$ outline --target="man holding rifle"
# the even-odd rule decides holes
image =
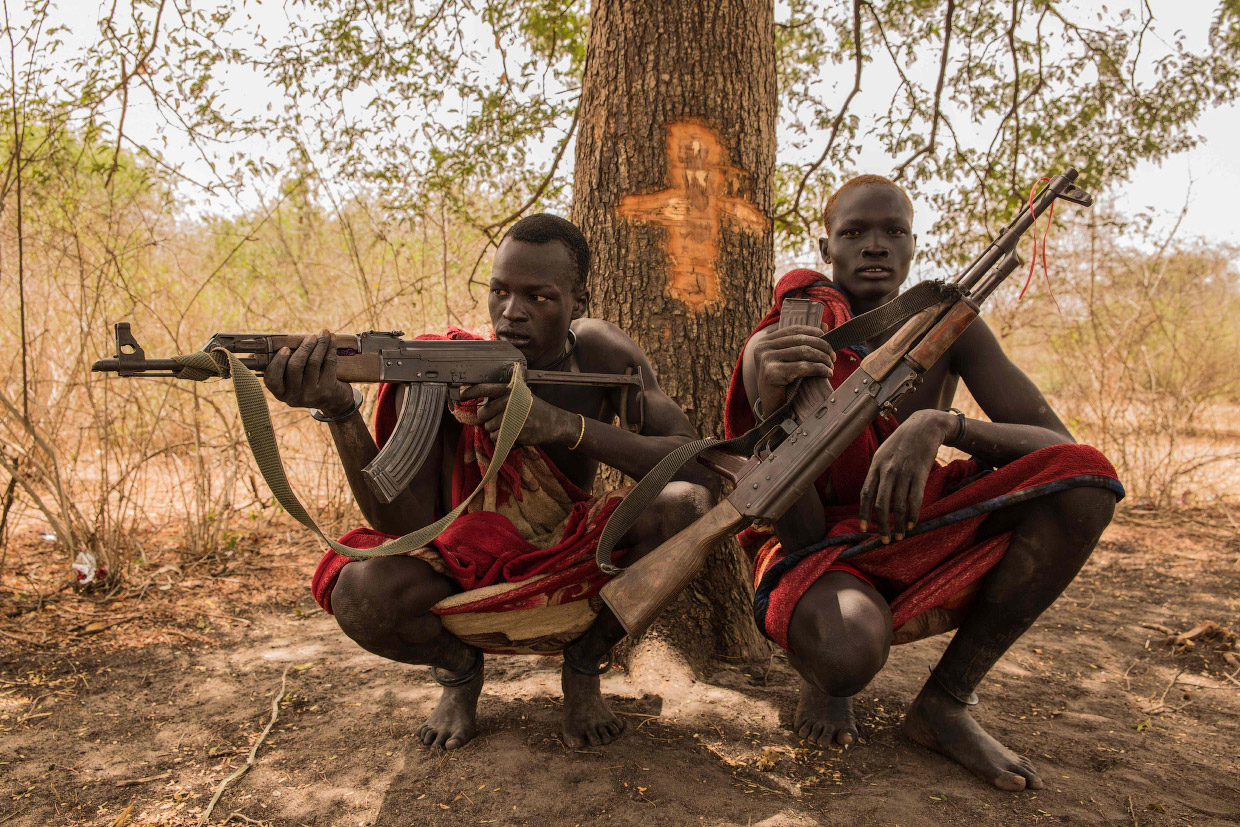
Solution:
[[[544,629],[504,636],[505,645],[482,645],[491,651],[563,651],[564,737],[568,746],[601,745],[614,740],[625,727],[601,698],[599,676],[606,669],[609,650],[625,631],[596,597],[604,579],[591,558],[600,531],[624,492],[589,495],[600,462],[639,478],[669,452],[696,436],[685,414],[657,385],[647,358],[634,342],[611,323],[586,318],[589,251],[580,230],[564,219],[540,213],[517,221],[501,241],[493,263],[488,305],[495,336],[521,350],[531,369],[616,374],[639,370],[645,379],[644,408],[613,389],[590,386],[537,386],[533,407],[499,475],[456,522],[428,546],[406,555],[355,561],[329,550],[315,573],[313,591],[322,608],[334,614],[345,633],[370,652],[405,663],[429,665],[444,688],[440,702],[418,733],[424,744],[459,749],[476,734],[476,708],[483,681],[483,650],[452,635],[431,607],[463,591],[529,581],[521,600],[540,605],[580,604],[599,614],[580,637],[567,641]],[[295,351],[282,350],[263,374],[270,393],[290,406],[319,409],[314,416],[328,423],[355,498],[371,528],[352,531],[340,542],[363,549],[430,523],[457,505],[487,471],[508,397],[507,385],[476,385],[461,392],[462,403],[442,415],[435,447],[407,489],[386,505],[367,487],[361,473],[392,431],[404,390],[398,385],[381,385],[373,439],[359,412],[353,388],[336,377],[336,354],[327,331],[307,338]],[[707,489],[687,482],[673,482],[625,536],[626,562],[636,559],[694,521],[711,505]],[[609,424],[620,414],[644,422],[639,434]],[[478,338],[453,327],[444,339]]]
[[[993,665],[1061,593],[1088,558],[1123,492],[1110,463],[1093,448],[1078,446],[1035,385],[1008,359],[984,321],[974,321],[891,412],[879,415],[771,530],[746,529],[740,542],[753,557],[763,631],[785,649],[804,682],[794,724],[798,734],[816,744],[849,746],[857,737],[851,700],[884,666],[890,646],[955,628],[959,629],[906,714],[906,732],[914,741],[948,756],[1001,790],[1038,789],[1043,783],[1030,763],[986,733],[967,711],[977,700],[973,690]],[[810,270],[795,270],[779,280],[775,306],[747,342],[731,382],[725,431],[731,436],[748,430],[763,414],[778,410],[794,380],[827,377],[839,387],[888,335],[834,353],[821,333],[895,298],[908,276],[915,245],[912,204],[902,189],[887,179],[868,175],[849,180],[832,195],[825,210],[826,237],[819,241],[823,260],[831,265],[831,279]],[[822,327],[778,326],[781,302],[788,297],[810,298],[826,304]],[[968,419],[950,406],[961,379],[990,421]],[[876,547],[840,563],[835,557],[867,533],[877,533]],[[944,444],[974,457],[939,466],[935,457]],[[793,566],[774,569],[787,551],[822,546]],[[942,527],[905,534],[933,519]]]

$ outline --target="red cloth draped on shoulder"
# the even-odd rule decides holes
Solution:
[[[411,553],[458,583],[466,591],[502,583],[516,583],[541,575],[564,574],[537,582],[561,596],[571,593],[574,600],[592,597],[607,579],[593,564],[592,554],[608,517],[622,498],[622,490],[593,499],[564,476],[541,448],[525,446],[511,450],[499,475],[470,505],[464,513],[429,546]],[[454,462],[451,492],[453,509],[479,484],[496,446],[485,429],[474,422],[474,407],[464,403],[453,410],[463,427]],[[322,558],[312,579],[312,591],[318,604],[331,614],[331,591],[341,570],[354,560],[329,550]],[[374,425],[377,444],[382,447],[396,427],[395,385],[380,385]],[[339,539],[341,543],[358,549],[374,548],[394,536],[363,527],[352,530]],[[445,335],[421,335],[418,340],[476,340],[482,337],[452,326]],[[565,577],[583,581],[574,589],[566,589]]]
[[[835,560],[842,551],[857,541],[853,539],[809,555],[758,596],[767,601],[764,633],[788,650],[788,626],[795,606],[811,585],[829,570],[846,570],[875,585],[891,604],[896,643],[903,643],[956,627],[962,619],[982,577],[1002,558],[1011,540],[1011,532],[977,542],[976,532],[987,515],[969,509],[1020,490],[1045,489],[1046,493],[1078,485],[1104,486],[1121,498],[1124,493],[1111,463],[1097,450],[1086,445],[1064,444],[1041,449],[993,471],[970,459],[935,465],[929,476],[919,520],[924,522],[951,514],[962,517],[958,522],[851,557],[846,563]],[[876,449],[898,424],[891,416],[879,416],[815,484],[827,505],[827,538],[860,534],[859,511],[860,492]],[[830,329],[852,317],[847,300],[821,273],[802,269],[788,273],[777,283],[774,306],[753,333],[778,322],[782,300],[790,295],[825,302],[824,327]],[[753,564],[755,588],[762,584],[763,576],[786,556],[775,536],[748,528],[737,537]],[[725,407],[725,435],[731,439],[755,424],[738,358]],[[836,387],[858,368],[864,355],[850,348],[839,351],[831,382]]]

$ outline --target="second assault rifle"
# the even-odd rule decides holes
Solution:
[[[447,398],[458,400],[463,386],[485,383],[509,383],[515,370],[521,371],[526,384],[579,385],[621,389],[620,426],[640,431],[644,414],[644,383],[640,372],[624,374],[579,373],[560,370],[527,370],[525,358],[515,346],[503,341],[467,340],[404,340],[402,331],[370,331],[354,335],[334,335],[332,343],[337,355],[336,375],[341,381],[355,383],[403,383],[407,389],[394,431],[377,456],[361,471],[370,489],[385,504],[405,490],[431,451]],[[168,377],[199,380],[206,378],[184,358],[148,359],[125,321],[115,324],[116,356],[96,361],[91,370],[129,377]],[[227,351],[254,374],[261,374],[284,346],[294,350],[302,343],[302,335],[216,333],[202,349],[205,353]],[[630,403],[638,413],[635,423],[630,421]],[[222,370],[228,363],[217,358]]]
[[[1060,198],[1085,207],[1093,203],[1092,195],[1074,185],[1078,172],[1071,168],[1053,178],[979,256],[950,283],[921,283],[887,305],[851,320],[825,336],[837,348],[856,343],[838,335],[848,325],[863,341],[907,318],[888,340],[869,354],[851,376],[834,389],[825,379],[805,380],[790,388],[785,405],[744,436],[723,444],[711,438],[680,447],[656,467],[614,512],[600,539],[597,558],[601,569],[617,575],[602,588],[601,596],[631,636],[642,633],[694,578],[717,542],[753,523],[773,526],[880,413],[890,411],[960,336],[979,314],[979,305],[1021,264],[1015,248],[1022,235]],[[733,492],[699,520],[621,572],[610,563],[615,544],[682,463],[700,456],[699,461],[733,483]],[[890,309],[916,291],[931,295],[924,308],[908,318]],[[813,304],[802,300],[794,312],[812,319],[804,305]],[[741,449],[740,456],[723,448]]]

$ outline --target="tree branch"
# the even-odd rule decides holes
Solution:
[[[810,178],[825,161],[830,154],[852,100],[860,92],[863,63],[861,17],[861,5],[871,5],[865,0],[853,0],[853,29],[855,60],[855,69],[853,86],[836,116],[832,125],[827,144],[819,158],[807,168],[801,177],[791,206],[775,216],[775,221],[785,221],[791,216],[796,216],[805,226],[807,233],[812,234],[811,222],[806,221],[800,210],[801,201]]]
[[[499,231],[522,216],[524,212],[540,199],[553,179],[567,147],[577,127],[581,108],[579,99],[578,105],[574,111],[572,122],[560,143],[549,169],[539,185],[527,200],[509,216],[480,229],[493,241],[492,231]]]
[[[933,154],[936,144],[938,124],[941,118],[941,98],[944,85],[949,56],[953,19],[955,8],[955,0],[948,0],[945,16],[943,46],[941,55],[939,72],[936,85],[931,116],[931,127],[929,139],[925,146],[916,152],[903,162],[895,169],[893,177],[898,181],[902,178],[907,167],[920,156]]]

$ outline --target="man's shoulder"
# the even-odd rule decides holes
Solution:
[[[644,356],[641,348],[622,330],[616,325],[608,321],[594,318],[582,318],[573,322],[572,327],[580,360],[591,365],[631,365],[634,360]]]

